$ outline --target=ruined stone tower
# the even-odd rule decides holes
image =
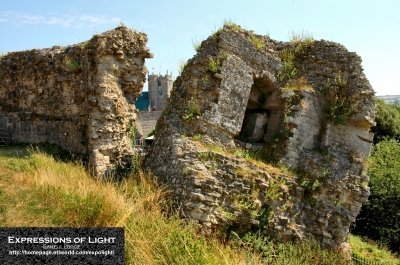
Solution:
[[[309,238],[327,246],[349,253],[348,234],[350,225],[355,219],[369,195],[368,178],[365,174],[364,162],[370,151],[373,135],[369,131],[376,115],[374,93],[362,70],[360,57],[340,44],[323,40],[306,39],[292,42],[280,42],[237,27],[226,26],[201,43],[200,50],[187,64],[181,75],[175,80],[169,103],[170,108],[157,122],[155,138],[145,164],[159,179],[167,183],[178,207],[184,213],[184,217],[200,223],[205,231],[214,231],[229,226],[244,230],[254,226],[280,240],[288,240]]]

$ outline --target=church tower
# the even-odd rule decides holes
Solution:
[[[150,108],[151,111],[161,111],[165,109],[167,101],[170,95],[172,88],[172,73],[168,76],[168,70],[165,76],[159,75],[154,75],[154,72],[152,75],[148,74],[148,89],[149,95],[148,93]]]

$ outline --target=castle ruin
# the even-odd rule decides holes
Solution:
[[[159,180],[169,184],[174,200],[185,218],[199,223],[206,232],[233,227],[242,231],[255,227],[280,240],[313,239],[323,245],[346,252],[350,251],[348,240],[349,226],[355,219],[369,195],[368,178],[365,174],[364,162],[370,151],[373,135],[369,131],[376,115],[374,93],[361,68],[361,58],[339,44],[323,40],[317,41],[306,38],[291,42],[281,42],[235,27],[226,26],[201,43],[200,51],[188,62],[181,75],[175,80],[169,103],[170,108],[157,122],[155,139],[145,165]]]
[[[82,154],[90,159],[95,175],[100,176],[110,173],[116,167],[128,167],[133,153],[129,136],[129,125],[137,119],[134,103],[141,92],[145,81],[147,70],[144,65],[145,59],[153,57],[146,46],[147,36],[143,33],[133,31],[125,27],[119,27],[104,33],[95,35],[89,41],[66,47],[55,46],[51,48],[8,53],[0,59],[0,128],[8,133],[7,144],[26,143],[52,143],[60,146],[71,153]]]
[[[172,78],[168,76],[149,75],[150,108],[160,115],[165,110],[157,122],[155,139],[144,165],[162,182],[168,183],[175,203],[184,217],[200,224],[206,233],[230,227],[242,230],[256,227],[280,240],[313,239],[322,244],[345,252],[349,251],[348,236],[349,228],[369,195],[368,178],[365,174],[364,162],[370,151],[373,136],[369,131],[376,115],[374,92],[364,74],[359,56],[339,44],[327,41],[309,41],[281,42],[235,27],[226,26],[202,42],[199,52],[192,58],[174,84],[168,100],[169,90]],[[133,124],[138,121],[138,111],[134,105],[142,90],[147,72],[143,62],[152,55],[146,46],[147,35],[122,27],[95,35],[89,41],[72,46],[10,53],[0,59],[0,127],[2,144],[52,142],[71,152],[87,156],[97,176],[111,174],[115,167],[128,167],[133,153],[129,132]]]

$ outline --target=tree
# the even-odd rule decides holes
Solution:
[[[371,156],[368,161],[368,174],[370,177],[370,182],[371,194],[368,202],[363,205],[360,213],[357,218],[354,228],[353,233],[366,236],[388,246],[391,251],[396,252],[400,254],[400,144],[398,140],[385,138],[374,146]]]
[[[375,138],[374,142],[377,143],[382,139],[386,137],[392,138],[400,140],[400,105],[396,104],[390,104],[386,103],[381,99],[377,99],[377,110],[376,123],[377,123],[376,127],[372,128],[372,132],[375,133]]]

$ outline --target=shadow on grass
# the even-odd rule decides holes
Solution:
[[[42,143],[38,144],[18,144],[7,146],[0,146],[0,157],[14,158],[18,158],[25,157],[29,156],[32,152],[37,151],[45,153],[51,156],[55,159],[59,161],[66,162],[75,162],[79,161],[86,165],[86,157],[82,155],[78,155],[68,151],[54,144]]]

